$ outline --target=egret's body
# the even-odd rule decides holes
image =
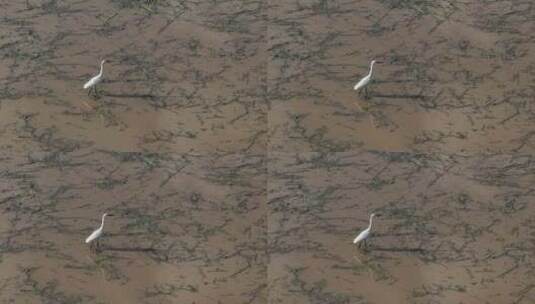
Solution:
[[[376,62],[375,60],[371,61],[369,73],[364,77],[354,86],[354,90],[360,92],[363,88],[366,92],[366,96],[368,92],[367,89],[368,84],[372,81],[371,80],[373,71],[373,67]]]
[[[353,241],[354,244],[358,244],[360,247],[360,244],[367,242],[366,241],[369,237],[371,233],[371,231],[373,219],[375,215],[373,212],[370,216],[369,222],[369,226],[358,235]]]
[[[101,82],[103,74],[103,64],[107,61],[102,59],[100,67],[100,73],[93,77],[83,85],[84,90],[85,89],[89,89],[93,88],[95,91],[96,94],[96,85]],[[91,90],[88,93],[88,95],[91,91]]]
[[[105,218],[108,214],[106,213],[105,212],[102,216],[102,221],[100,227],[94,231],[86,238],[85,242],[86,244],[96,241],[98,247],[98,238],[103,234],[103,230]]]

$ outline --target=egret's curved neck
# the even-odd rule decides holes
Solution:
[[[371,229],[372,226],[373,216],[370,216],[369,224],[368,229]]]
[[[104,61],[102,61],[100,66],[100,70],[99,75],[101,76],[103,73],[103,67]]]
[[[100,228],[103,228],[104,224],[105,218],[106,215],[103,215],[102,218],[102,220]]]
[[[371,76],[373,71],[373,67],[375,62],[372,62],[370,66],[369,76]]]

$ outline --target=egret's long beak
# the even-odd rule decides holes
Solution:
[[[114,216],[114,214],[107,214],[107,216]]]

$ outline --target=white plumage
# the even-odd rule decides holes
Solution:
[[[85,243],[89,243],[95,240],[101,236],[103,232],[104,221],[106,216],[109,214],[105,213],[102,216],[102,221],[100,227],[94,231],[86,238]]]
[[[375,215],[373,212],[370,216],[369,222],[369,226],[364,230],[354,239],[353,243],[356,244],[361,243],[359,242],[364,241],[370,236],[371,232],[372,222]]]
[[[371,60],[370,70],[368,74],[364,77],[354,86],[354,90],[358,91],[368,85],[371,80],[373,69],[373,67],[376,61],[374,59],[372,62]]]
[[[86,89],[93,87],[97,84],[102,80],[103,72],[103,64],[107,61],[102,59],[100,67],[100,73],[93,77],[83,85],[83,88]]]

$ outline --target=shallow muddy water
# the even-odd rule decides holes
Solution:
[[[298,1],[294,2],[139,0],[55,1],[0,1],[0,279],[0,303],[535,303],[535,189],[535,138],[533,4],[528,1]],[[378,59],[368,100],[351,90],[373,59]],[[99,253],[91,252],[83,241],[99,224],[103,212],[109,212]],[[88,96],[81,85],[98,72],[100,59],[107,59],[98,98]],[[367,225],[370,212],[378,213],[367,249],[358,250],[351,240]]]

